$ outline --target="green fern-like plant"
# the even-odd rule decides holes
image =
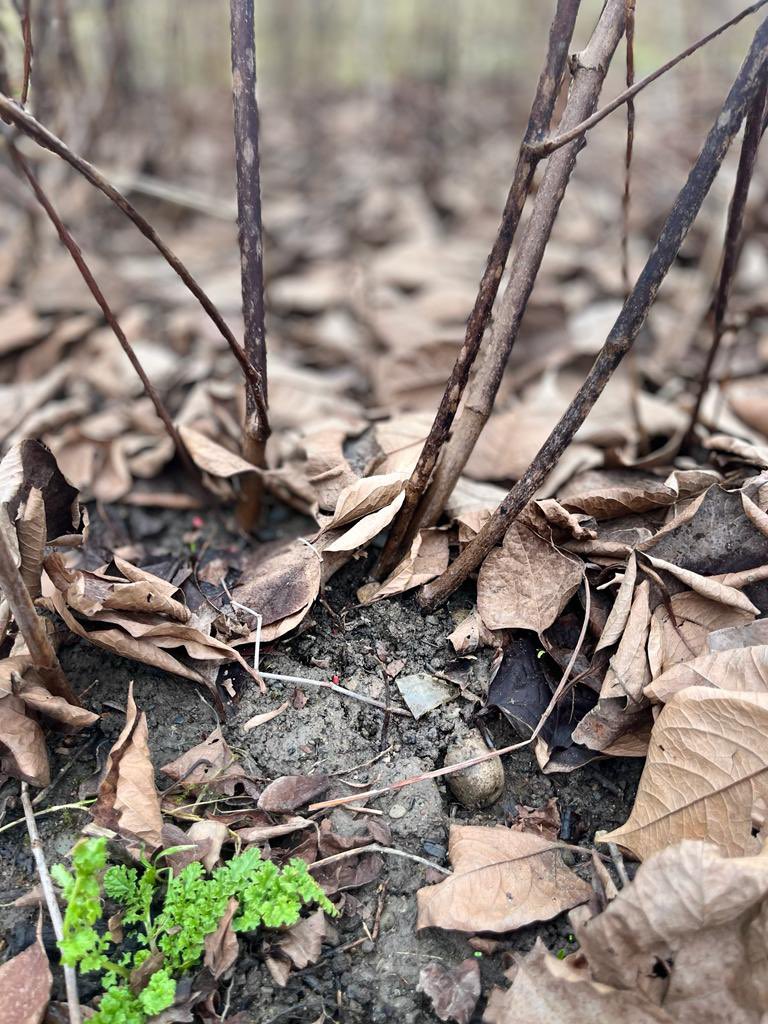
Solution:
[[[141,1024],[173,1003],[177,979],[198,965],[203,956],[205,938],[215,930],[233,897],[239,906],[231,925],[236,932],[251,932],[260,927],[277,927],[296,923],[303,906],[316,904],[332,915],[337,912],[300,858],[291,860],[282,870],[262,858],[257,848],[244,851],[208,875],[199,861],[190,863],[177,875],[144,859],[139,868],[107,865],[106,839],[86,839],[73,849],[71,871],[58,864],[50,871],[61,888],[66,904],[60,948],[63,963],[84,972],[101,972],[103,992],[93,1024]],[[103,894],[121,909],[123,926],[129,927],[138,950],[121,954],[109,937],[96,927],[102,916]],[[140,992],[134,993],[129,985],[132,972],[154,954],[160,965]]]

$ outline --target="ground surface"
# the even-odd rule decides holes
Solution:
[[[416,934],[416,890],[425,883],[426,867],[390,854],[377,881],[348,893],[333,945],[326,946],[321,963],[293,975],[284,989],[275,986],[256,945],[239,960],[231,997],[232,1011],[243,1010],[255,1024],[279,1021],[311,1022],[323,1014],[341,1021],[436,1021],[427,999],[416,991],[420,969],[433,960],[451,967],[473,953],[466,936],[430,929]],[[302,688],[307,703],[246,734],[240,726],[254,715],[278,706],[295,693],[295,685],[271,681],[266,698],[240,669],[230,672],[238,695],[227,707],[224,735],[252,775],[268,780],[283,774],[343,773],[384,753],[373,765],[345,774],[343,780],[379,786],[441,766],[446,750],[472,732],[480,701],[460,698],[415,721],[391,715],[384,735],[384,713],[324,689]],[[386,694],[379,652],[405,663],[401,673],[441,672],[455,656],[446,638],[470,602],[460,593],[445,610],[424,617],[412,597],[356,608],[355,592],[365,575],[363,559],[336,574],[312,615],[313,623],[295,639],[264,651],[261,664],[266,671],[325,679],[336,673],[344,686],[382,700]],[[570,774],[543,775],[527,749],[505,758],[505,787],[497,803],[481,811],[470,811],[455,801],[442,780],[429,780],[370,802],[385,815],[395,848],[446,864],[447,830],[451,821],[485,825],[514,820],[518,804],[541,808],[553,795],[568,826],[567,841],[589,846],[597,829],[611,829],[627,819],[635,793],[641,762],[613,758]],[[55,746],[53,776],[83,747],[86,751],[45,799],[46,806],[76,802],[93,784],[93,775],[122,728],[127,686],[133,679],[137,705],[147,713],[153,762],[159,768],[204,739],[218,723],[216,713],[195,685],[104,652],[77,639],[62,649],[62,663],[77,692],[88,690],[89,705],[104,716],[99,727]],[[37,877],[24,827],[0,833],[0,930],[14,952],[30,943],[36,910],[6,906],[34,885]],[[483,991],[501,979],[505,950],[528,950],[539,935],[553,951],[568,947],[568,919],[564,916],[514,933],[494,956],[482,958]],[[64,858],[88,819],[84,811],[70,810],[39,818],[48,861]],[[152,553],[178,559],[189,555],[182,537],[190,525],[189,517],[167,516],[164,534],[152,538]],[[330,815],[334,831],[346,835],[363,830],[372,818],[339,808]],[[495,713],[483,720],[496,747],[515,741],[515,734]],[[363,922],[372,929],[379,900],[382,906],[378,938],[336,955],[333,948],[364,937]],[[488,680],[488,656],[480,656],[468,689],[481,698]],[[109,520],[130,531],[142,522],[133,511],[119,516],[113,511]],[[354,791],[340,780],[329,795],[345,795]],[[5,821],[16,819],[20,808],[8,806]],[[158,772],[158,788],[166,788],[169,780]],[[394,685],[390,684],[393,703],[401,704]],[[223,526],[216,524],[215,538],[225,536]]]

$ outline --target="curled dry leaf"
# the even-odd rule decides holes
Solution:
[[[481,993],[481,983],[479,963],[476,958],[469,958],[452,968],[446,968],[439,964],[430,964],[420,970],[418,990],[428,996],[437,1017],[442,1021],[454,1021],[458,1024],[468,1024]]]
[[[513,628],[528,629],[541,633],[553,623],[567,602],[579,587],[583,574],[583,563],[557,550],[553,545],[520,523],[514,523],[506,533],[502,546],[491,551],[481,566],[478,578],[478,610],[483,621],[489,629]]]
[[[650,619],[649,597],[650,587],[648,581],[644,580],[636,589],[629,614],[617,651],[611,658],[604,679],[600,694],[601,698],[625,698],[627,703],[637,704],[643,701],[643,688],[650,680],[650,671],[646,655],[646,648]]]
[[[229,478],[242,474],[255,472],[253,465],[241,457],[192,427],[181,424],[178,429],[187,450],[193,461],[200,469],[214,477]]]
[[[620,586],[596,647],[596,652],[617,642],[622,636],[630,613],[637,574],[637,563],[636,556],[633,551],[628,560]]]
[[[2,995],[0,1002],[0,1024],[39,1024],[43,1021],[50,998],[53,981],[48,959],[39,936],[35,942],[20,953],[10,959],[0,966],[0,991]]]
[[[662,559],[646,555],[652,566],[656,569],[666,571],[674,576],[696,593],[709,600],[721,603],[755,615],[759,614],[759,609],[742,593],[733,587],[727,585],[712,577],[707,577],[700,574],[673,564]]]
[[[730,691],[750,691],[768,693],[768,644],[725,650],[704,654],[687,661],[675,664],[647,686],[645,693],[651,700],[661,703],[667,703],[672,696],[690,686],[705,686]]]
[[[552,1022],[559,1024],[593,1024],[597,1022],[619,1021],[623,1024],[679,1024],[672,1016],[636,991],[615,990],[595,983],[584,961],[561,960],[551,955],[539,938],[534,949],[517,965],[512,986],[506,991],[494,989],[483,1017],[484,1024],[540,1024]]]
[[[235,756],[224,738],[221,727],[217,726],[201,743],[188,750],[175,760],[163,766],[160,770],[173,781],[186,789],[198,789],[204,787],[208,790],[217,792],[227,796],[233,795],[237,786],[242,785],[253,797],[259,792],[242,766],[236,761]]]
[[[708,600],[693,591],[672,595],[667,604],[660,604],[653,612],[648,640],[648,656],[652,677],[656,678],[680,662],[688,661],[708,652],[708,637],[712,632],[729,627],[739,627],[753,621],[752,612]]]
[[[307,917],[301,919],[289,928],[278,940],[276,946],[291,962],[294,967],[300,970],[317,961],[321,954],[322,942],[326,934],[326,920],[323,909],[318,909]]]
[[[671,506],[683,498],[698,494],[718,480],[717,474],[695,470],[674,472],[665,481],[628,470],[613,470],[587,474],[570,484],[567,489],[567,496],[560,496],[560,503],[568,510],[584,513],[598,520],[609,519]]]
[[[604,842],[616,842],[642,859],[682,839],[708,839],[733,857],[753,853],[757,842],[752,834],[753,815],[768,803],[768,693],[724,691],[691,685],[670,699],[655,722],[646,763],[633,809],[627,823],[602,837]]]
[[[440,575],[447,569],[449,560],[449,541],[446,531],[437,529],[424,529],[416,536],[407,555],[395,568],[387,579],[380,584],[374,583],[365,585],[358,590],[357,597],[362,604],[367,604],[405,592],[410,589],[423,585]]]
[[[133,683],[129,688],[125,726],[109,754],[104,778],[99,788],[97,802],[90,810],[95,823],[153,851],[162,845],[162,819],[159,796],[155,787],[154,772],[148,745],[148,729],[146,715],[138,710],[133,697]]]
[[[215,930],[206,936],[204,942],[204,965],[211,973],[214,979],[219,980],[230,970],[237,960],[239,949],[237,937],[232,926],[232,919],[238,907],[237,899],[231,898],[225,911]]]
[[[477,611],[471,611],[447,637],[457,654],[463,655],[472,653],[484,646],[495,646],[495,636],[484,624]]]
[[[449,837],[449,855],[454,873],[444,881],[417,891],[418,908],[417,929],[436,927],[467,932],[506,932],[537,921],[547,920],[589,899],[592,888],[565,866],[556,845],[536,835],[502,827],[452,826]]]

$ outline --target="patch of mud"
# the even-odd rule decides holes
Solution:
[[[437,1020],[424,997],[416,991],[420,969],[433,961],[451,967],[473,953],[466,936],[430,929],[416,934],[416,890],[425,883],[425,868],[409,859],[387,854],[380,881],[346,894],[334,947],[327,947],[320,963],[293,975],[284,990],[277,987],[262,962],[259,943],[244,944],[231,995],[231,1014],[241,1011],[254,1024],[316,1021],[324,1012],[331,1021],[412,1024]],[[239,697],[229,706],[224,735],[253,774],[267,781],[283,774],[337,773],[329,797],[354,793],[351,783],[379,786],[441,766],[447,749],[474,729],[479,702],[462,696],[415,721],[382,712],[331,690],[273,681],[265,697],[238,667],[227,671]],[[365,577],[365,563],[353,562],[333,578],[308,627],[297,637],[263,650],[260,666],[266,671],[329,681],[335,674],[346,688],[401,706],[396,684],[387,678],[386,665],[402,661],[401,673],[444,672],[454,656],[446,637],[471,604],[460,592],[448,608],[424,617],[412,596],[358,608],[354,593]],[[391,828],[393,848],[445,864],[448,828],[452,821],[488,825],[512,820],[518,802],[537,808],[556,795],[573,843],[590,845],[596,830],[613,828],[628,817],[641,767],[640,761],[609,760],[570,774],[542,775],[532,755],[525,749],[505,758],[505,790],[496,804],[477,813],[455,803],[442,780],[428,780],[370,802]],[[133,679],[137,704],[147,713],[151,751],[157,769],[203,739],[217,724],[217,716],[202,691],[190,684],[76,641],[61,650],[62,663],[76,689],[103,718],[91,737],[53,738],[53,776],[81,749],[86,750],[46,798],[46,806],[73,803],[122,727],[127,685]],[[35,884],[36,876],[24,826],[0,834],[0,902],[7,904]],[[68,810],[38,819],[48,862],[64,857],[88,819],[81,810]],[[518,931],[506,939],[501,950],[528,950],[539,935],[550,949],[569,948],[566,916]],[[29,944],[34,928],[34,910],[4,907],[0,912],[0,927],[9,954]],[[502,952],[480,959],[484,995],[477,1009],[477,1021],[492,983],[501,983],[506,962]],[[332,811],[333,830],[346,834],[364,830],[372,816],[349,808]],[[481,654],[474,663],[467,690],[482,698],[488,676],[489,656]],[[516,741],[516,735],[499,715],[483,719],[497,747]],[[252,717],[288,701],[292,703],[279,717],[247,733],[241,727]],[[162,542],[171,555],[183,555],[187,522]],[[373,930],[380,906],[379,935],[373,943],[362,926]],[[7,808],[6,822],[20,816],[19,806]],[[158,785],[163,788],[169,781],[159,774]]]

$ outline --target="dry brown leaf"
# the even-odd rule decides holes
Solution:
[[[295,968],[300,970],[315,962],[320,958],[322,943],[326,933],[326,922],[325,913],[321,908],[307,917],[300,919],[297,923],[291,926],[277,941],[277,947],[291,962]]]
[[[633,551],[629,558],[618,590],[612,607],[595,649],[596,652],[618,641],[623,633],[630,613],[637,574],[637,565],[636,556]]]
[[[245,565],[241,580],[232,592],[233,601],[262,615],[262,627],[274,627],[262,636],[266,639],[275,639],[297,624],[309,610],[319,593],[322,580],[322,558],[312,546],[300,539],[286,543],[282,543],[264,555],[257,552],[256,557]],[[255,627],[255,619],[251,618],[251,628]]]
[[[247,732],[264,724],[272,720],[278,716],[290,706],[290,701],[285,701],[284,703],[269,711],[254,716],[244,723],[241,727],[243,732]]]
[[[318,796],[326,792],[331,782],[330,777],[318,774],[310,776],[297,775],[280,777],[269,784],[260,795],[257,806],[261,810],[273,813],[290,813],[305,805]]]
[[[215,930],[207,935],[204,940],[204,965],[211,973],[214,979],[219,980],[229,971],[236,962],[239,952],[239,947],[237,937],[232,925],[233,916],[238,908],[237,899],[231,898],[225,911]]]
[[[759,646],[768,643],[768,617],[751,621],[746,625],[723,628],[714,631],[707,636],[707,652],[713,653],[741,647]]]
[[[361,478],[343,490],[339,496],[333,516],[324,523],[324,530],[336,529],[364,518],[390,505],[403,491],[406,479],[403,473],[391,473]]]
[[[559,500],[566,509],[587,514],[598,520],[609,519],[671,506],[682,499],[698,494],[719,479],[716,474],[699,471],[676,471],[665,480],[644,476],[640,473],[627,470],[613,470],[587,474],[571,483]]]
[[[189,789],[205,788],[229,796],[233,795],[237,786],[242,785],[253,795],[258,793],[244,769],[236,760],[235,756],[224,738],[221,726],[217,726],[203,741],[186,751],[173,761],[161,767],[161,771],[175,782]]]
[[[536,835],[500,827],[452,826],[449,837],[449,854],[454,873],[443,882],[417,891],[418,911],[417,928],[434,927],[469,932],[506,932],[537,921],[546,920],[589,899],[592,889],[565,866],[555,845]]]
[[[755,995],[768,996],[768,951],[750,939],[749,922],[759,915],[768,893],[768,856],[728,857],[706,842],[687,840],[659,852],[641,865],[632,884],[624,888],[603,912],[575,930],[595,981],[621,989],[639,989],[651,997],[655,964],[660,960],[670,964],[671,976],[662,1003],[677,1021],[685,1003],[685,1020],[739,1021],[758,1020],[765,1003],[750,1006],[751,1015],[742,1017],[736,1012],[739,1002],[744,1013]],[[739,975],[749,963],[750,985]],[[735,946],[739,956],[730,956],[726,946]]]
[[[224,844],[230,837],[230,829],[222,822],[205,819],[201,819],[192,823],[187,832],[187,836],[190,842],[194,843],[201,851],[200,859],[207,872],[211,872],[218,864],[220,860],[221,850]]]
[[[703,447],[712,451],[723,452],[734,456],[739,460],[764,468],[768,468],[768,446],[753,444],[738,438],[720,434],[710,436],[703,441]]]
[[[677,663],[650,683],[645,692],[651,700],[661,703],[667,703],[673,695],[690,686],[706,686],[728,691],[746,691],[768,693],[768,645],[760,645],[725,650],[704,654],[687,661]]]
[[[680,567],[662,559],[645,554],[653,567],[670,573],[692,590],[707,599],[716,602],[757,615],[760,611],[745,595],[735,588],[727,586],[713,577],[707,577]]]
[[[39,936],[35,942],[20,953],[0,965],[0,991],[2,995],[0,1002],[0,1024],[42,1024],[49,1002],[53,980],[48,959]]]
[[[125,726],[109,753],[104,777],[99,787],[97,802],[90,810],[95,822],[151,850],[161,847],[163,825],[159,799],[154,780],[154,771],[149,751],[146,713],[139,712],[133,697],[133,682],[129,688]]]
[[[757,843],[751,832],[754,809],[768,803],[768,693],[736,692],[689,686],[666,703],[654,726],[648,756],[631,816],[625,824],[602,837],[604,842],[616,842],[642,859],[682,839],[708,839],[733,857],[754,853]]]
[[[187,425],[179,424],[178,429],[187,450],[195,464],[206,473],[212,476],[228,479],[242,474],[255,472],[254,466],[241,457],[205,435],[199,431]]]
[[[440,575],[447,569],[449,558],[449,544],[447,532],[439,529],[424,529],[414,538],[409,553],[395,568],[387,579],[381,583],[366,584],[357,591],[358,600],[364,605],[405,592],[410,589],[423,585]]]
[[[648,656],[652,678],[656,678],[679,662],[688,661],[708,652],[708,636],[711,632],[728,627],[737,627],[753,621],[753,613],[708,600],[693,591],[672,595],[667,604],[661,604],[653,611],[648,642]]]
[[[583,574],[583,563],[559,551],[552,545],[520,523],[514,523],[506,533],[501,547],[493,549],[482,565],[477,579],[478,610],[483,621],[489,629],[513,628],[528,629],[541,633],[551,626],[567,602],[579,587]]]
[[[19,697],[11,694],[0,698],[0,771],[39,787],[47,786],[50,781],[50,770],[44,733],[39,724],[27,715],[25,705]]]
[[[328,552],[350,552],[366,545],[382,531],[395,517],[405,499],[405,492],[403,489],[390,503],[370,514],[365,516],[346,529],[325,548]]]
[[[17,528],[20,559],[20,571],[25,584],[33,600],[41,595],[41,577],[46,541],[46,531],[45,508],[42,492],[39,488],[31,487],[28,497],[17,521]]]
[[[494,634],[486,628],[477,611],[471,611],[447,637],[457,654],[461,655],[470,654],[484,646],[493,646],[495,641]]]
[[[611,658],[604,679],[600,694],[601,698],[625,698],[627,702],[637,705],[643,701],[643,688],[650,680],[650,671],[646,655],[646,648],[650,619],[649,597],[650,585],[645,579],[636,589],[623,634],[616,652]]]
[[[430,1000],[436,1016],[442,1021],[454,1021],[458,1024],[468,1024],[481,993],[480,967],[477,959],[470,957],[451,969],[438,964],[430,964],[421,969],[417,991],[423,992]]]
[[[586,713],[573,730],[572,737],[573,742],[609,756],[620,757],[643,757],[647,755],[652,723],[652,715],[647,701],[637,704],[628,704],[625,697],[606,698],[601,696],[595,707]]]
[[[677,1024],[676,1019],[636,991],[617,990],[594,982],[583,958],[575,962],[570,958],[560,960],[549,953],[539,937],[533,949],[517,966],[512,986],[506,992],[494,988],[483,1017],[484,1024],[602,1024],[612,1022],[623,1024]]]

